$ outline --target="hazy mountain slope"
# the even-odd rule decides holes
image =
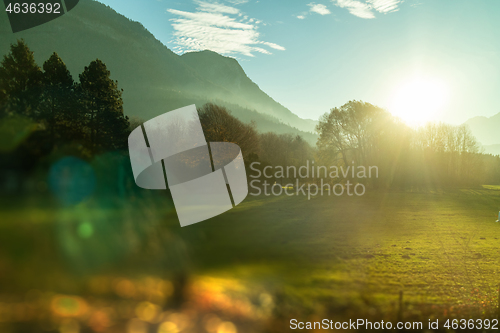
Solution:
[[[469,119],[466,123],[470,128],[475,137],[484,145],[491,145],[500,144],[500,113],[499,113],[489,118],[485,117],[476,117]]]
[[[161,84],[168,87],[197,88],[207,88],[211,85],[204,81],[181,61],[179,57],[158,41],[139,23],[131,21],[115,12],[106,6],[96,1],[81,1],[73,11],[56,20],[32,29],[18,33],[12,34],[6,21],[1,22],[0,49],[2,54],[8,53],[9,44],[22,37],[35,52],[36,59],[40,64],[49,57],[52,52],[56,51],[66,62],[73,74],[80,73],[88,63],[98,57],[106,63],[116,78],[123,80],[122,84],[138,83],[154,85]]]
[[[190,65],[184,57],[178,56],[157,40],[139,23],[131,21],[103,4],[90,0],[82,0],[71,12],[44,25],[18,33],[13,34],[6,20],[0,21],[0,56],[8,53],[10,44],[20,38],[24,39],[35,53],[35,58],[40,66],[55,51],[61,56],[76,80],[86,65],[97,58],[105,62],[112,74],[112,78],[118,80],[120,88],[124,89],[124,107],[127,115],[148,119],[167,111],[190,104],[200,105],[210,101],[218,100],[233,105],[255,110],[261,113],[251,113],[261,132],[276,125],[276,133],[302,133],[296,129],[280,124],[276,117],[286,124],[295,117],[298,125],[302,120],[274,101],[264,93],[246,76],[236,60],[219,56],[222,60],[212,65],[218,68],[224,68],[223,62],[228,62],[227,70],[235,63],[241,72],[226,72],[219,70],[217,76],[213,76]],[[233,80],[242,80],[244,87],[250,87],[251,92],[240,90],[232,90],[221,77],[228,77],[232,75],[238,76]],[[254,105],[247,100],[251,95],[259,102]],[[307,141],[314,143],[315,137],[312,133]],[[305,128],[310,128],[309,122],[302,119]],[[241,112],[233,111],[235,115],[241,117]],[[276,118],[268,117],[263,113],[272,114]],[[211,66],[210,60],[205,60],[207,66]],[[210,57],[212,53],[205,53]]]
[[[488,154],[496,155],[500,155],[500,144],[496,144],[494,145],[487,145],[483,146],[484,150],[485,153]]]
[[[240,65],[235,59],[223,56],[211,51],[206,50],[201,52],[192,52],[184,54],[181,57],[187,65],[193,68],[205,78],[228,91],[234,93],[226,97],[230,100],[232,96],[237,96],[237,103],[244,106],[254,108],[259,112],[271,115],[281,120],[285,123],[304,131],[308,131],[313,132],[316,122],[302,119],[264,93],[254,82],[250,80]]]

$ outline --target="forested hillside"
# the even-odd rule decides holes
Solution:
[[[315,144],[316,136],[306,132],[313,132],[315,123],[298,117],[260,90],[246,75],[236,60],[208,52],[180,56],[174,53],[161,43],[139,23],[131,21],[108,7],[96,1],[82,1],[69,13],[58,19],[38,27],[14,34],[10,33],[0,33],[0,54],[8,54],[9,45],[15,43],[17,39],[23,38],[34,52],[37,63],[42,63],[56,51],[74,76],[81,72],[86,65],[97,58],[103,61],[124,90],[123,97],[125,114],[147,120],[164,112],[192,104],[200,106],[208,102],[214,102],[229,107],[235,116],[247,122],[251,120],[255,121],[259,132],[273,131],[277,133],[301,134],[311,144]],[[11,32],[7,21],[1,21],[0,32]]]

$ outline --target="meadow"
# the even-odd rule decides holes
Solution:
[[[386,321],[461,318],[497,318],[499,278],[498,280],[500,224],[495,222],[500,203],[500,186],[484,186],[479,188],[415,191],[369,191],[362,197],[305,196],[249,197],[234,209],[218,217],[180,229],[172,206],[165,197],[155,195],[105,209],[90,201],[71,208],[50,210],[46,200],[39,206],[37,199],[20,204],[31,209],[20,209],[14,204],[2,209],[2,249],[0,277],[5,287],[0,294],[0,325],[5,332],[25,332],[14,328],[20,323],[40,320],[14,313],[13,303],[24,304],[35,295],[49,305],[44,311],[52,324],[45,331],[73,332],[60,328],[71,320],[100,332],[199,332],[201,326],[208,332],[289,332],[289,319],[294,318],[305,321],[322,319],[345,320],[363,318]],[[133,249],[124,248],[134,242],[127,231],[133,223],[142,227],[131,234],[143,234],[141,245]],[[176,295],[175,289],[180,287],[176,275],[180,272],[187,282],[182,295]],[[160,329],[163,322],[176,324],[176,330]],[[55,300],[67,297],[59,306]],[[180,297],[180,306],[171,300]]]
[[[487,315],[493,313],[498,303],[498,278],[500,225],[495,222],[500,202],[500,186],[485,186],[481,188],[440,191],[367,193],[364,197],[340,197],[318,196],[309,201],[304,197],[262,197],[247,201],[221,217],[192,227],[207,238],[198,243],[196,257],[200,266],[218,267],[229,276],[237,276],[239,271],[242,278],[258,278],[260,272],[261,276],[279,277],[282,287],[298,303],[313,308],[315,313],[334,310],[338,314],[344,311],[348,314],[375,313],[390,320],[397,311],[400,290],[404,293],[405,313],[412,317],[424,312],[437,316],[450,314],[454,310],[468,316],[475,314]]]

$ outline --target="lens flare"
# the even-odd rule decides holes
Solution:
[[[398,86],[393,93],[391,103],[388,110],[394,115],[400,118],[409,125],[418,126],[430,121],[437,120],[440,112],[447,106],[449,98],[449,91],[448,87],[444,82],[437,79],[426,77],[414,77]]]

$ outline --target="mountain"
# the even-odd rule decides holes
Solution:
[[[489,154],[496,155],[500,155],[500,144],[495,144],[497,145],[487,145],[483,146],[484,150],[484,153]]]
[[[37,27],[13,34],[7,20],[0,21],[0,55],[8,54],[11,43],[15,43],[17,39],[23,38],[34,53],[37,63],[41,66],[53,52],[57,52],[67,65],[74,78],[78,81],[78,76],[89,63],[97,58],[101,59],[107,65],[113,79],[118,80],[119,87],[123,89],[124,110],[126,114],[146,120],[168,111],[191,104],[202,105],[208,102],[214,102],[228,107],[236,117],[246,122],[255,121],[259,132],[273,131],[277,133],[301,134],[310,144],[315,144],[317,136],[313,134],[315,121],[302,119],[264,93],[254,82],[249,79],[237,61],[210,51],[188,53],[181,56],[177,55],[160,42],[139,23],[132,21],[105,5],[93,0],[82,0],[72,11],[57,19]]]
[[[468,120],[465,124],[467,124],[476,138],[484,145],[486,145],[485,148],[493,145],[500,144],[500,113],[499,113],[489,118],[481,116],[479,116]]]
[[[242,104],[246,106],[252,107],[262,113],[270,115],[279,119],[285,123],[304,131],[313,132],[316,125],[315,121],[308,119],[302,119],[264,93],[254,82],[249,79],[240,65],[235,59],[222,56],[217,53],[207,50],[200,52],[192,52],[182,55],[181,58],[188,66],[194,69],[205,78],[228,91],[232,92],[238,99],[238,104]],[[230,99],[231,95],[226,97]]]

